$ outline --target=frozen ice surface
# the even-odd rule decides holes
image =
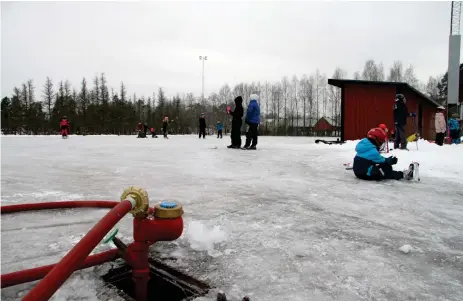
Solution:
[[[63,141],[59,136],[39,137],[1,137],[2,204],[79,199],[118,199],[123,189],[130,185],[137,185],[147,189],[152,203],[165,199],[179,200],[184,206],[185,232],[178,241],[157,243],[152,249],[152,255],[164,259],[166,263],[207,282],[216,288],[200,300],[213,300],[219,288],[232,300],[240,300],[246,294],[254,301],[343,300],[463,300],[463,145],[439,146],[420,141],[418,151],[414,143],[409,144],[410,151],[392,151],[400,159],[395,169],[406,169],[411,161],[419,161],[421,182],[389,181],[380,183],[360,181],[342,165],[353,161],[355,141],[341,145],[316,145],[313,138],[260,137],[257,151],[228,150],[229,137],[219,140],[211,136],[204,140],[193,136],[172,136],[168,139],[137,139],[132,136],[75,136]],[[57,262],[103,215],[107,210],[76,209],[21,213],[1,216],[1,269],[5,273]],[[103,288],[95,267],[74,274],[54,296],[54,300],[117,300],[114,292]],[[18,300],[32,287],[34,283],[2,289],[2,300]],[[119,236],[127,243],[131,240],[131,217],[121,220]],[[413,252],[404,254],[398,249],[405,244],[413,245]],[[97,252],[110,246],[98,246]]]

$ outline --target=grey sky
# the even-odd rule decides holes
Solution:
[[[280,80],[284,75],[290,76],[315,73],[316,68],[330,77],[337,65],[347,71],[350,77],[357,70],[362,70],[365,60],[370,58],[384,63],[386,71],[394,60],[402,60],[404,65],[413,64],[419,79],[426,81],[428,77],[444,73],[447,67],[449,26],[450,22],[450,2],[279,2],[83,2],[31,2],[1,3],[1,96],[10,95],[14,86],[20,86],[23,81],[32,78],[39,93],[47,75],[52,78],[56,86],[59,80],[69,79],[76,89],[84,75],[88,81],[97,74],[105,71],[110,86],[118,90],[121,80],[125,83],[130,94],[149,96],[162,85],[168,94],[192,92],[199,96],[201,92],[201,62],[198,55],[208,55],[205,67],[205,95],[215,92],[225,83],[232,85],[241,82]]]

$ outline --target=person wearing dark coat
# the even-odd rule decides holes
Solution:
[[[240,148],[241,146],[241,134],[242,118],[244,113],[244,109],[242,105],[243,100],[241,96],[239,96],[234,99],[235,105],[235,110],[233,111],[229,111],[229,112],[232,117],[231,141],[231,145],[228,146],[228,148]]]
[[[200,139],[202,134],[203,138],[204,139],[205,139],[206,129],[206,125],[205,114],[203,113],[201,113],[201,115],[199,119],[199,127],[200,131],[199,132],[199,137]]]
[[[407,138],[405,133],[405,129],[407,122],[407,117],[416,117],[416,113],[409,113],[406,105],[406,101],[405,96],[401,94],[397,94],[395,98],[395,102],[393,108],[393,113],[395,126],[395,130],[394,149],[400,148],[401,149],[407,149]]]

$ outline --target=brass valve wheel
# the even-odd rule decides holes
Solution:
[[[124,190],[121,196],[121,201],[125,200],[130,199],[134,200],[136,204],[130,212],[134,216],[147,215],[148,213],[149,204],[149,200],[147,192],[143,189],[139,187],[135,186],[131,186]]]
[[[175,201],[162,201],[162,202],[155,205],[155,217],[159,218],[170,219],[181,217],[184,213],[183,208],[181,204]]]

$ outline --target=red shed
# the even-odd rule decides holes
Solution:
[[[416,125],[421,136],[425,139],[434,140],[435,136],[434,117],[438,104],[428,97],[406,83],[396,82],[383,82],[373,81],[351,80],[329,79],[328,84],[341,88],[341,141],[362,139],[370,129],[382,123],[386,124],[391,130],[394,126],[393,115],[393,107],[396,94],[401,93],[406,97],[406,102],[409,112],[417,112]],[[412,134],[416,131],[413,118],[409,118],[407,122],[406,131],[407,136]]]
[[[321,117],[316,123],[313,127],[313,130],[319,132],[331,132],[335,130],[334,126],[324,117]]]

